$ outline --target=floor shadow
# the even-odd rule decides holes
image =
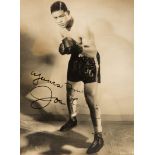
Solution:
[[[20,134],[24,134],[28,132],[29,132],[29,130],[24,128],[20,128]]]
[[[70,131],[68,132],[62,133],[58,131],[53,133],[45,132],[38,132],[30,134],[25,137],[28,142],[29,143],[25,146],[21,148],[21,153],[24,153],[31,150],[35,149],[35,147],[46,147],[46,146],[50,147],[50,149],[46,151],[41,153],[41,155],[55,155],[68,154],[72,154],[72,151],[68,149],[64,149],[63,147],[64,145],[68,145],[73,146],[79,148],[86,148],[91,144],[87,142],[87,140],[88,138],[81,134],[74,131]]]

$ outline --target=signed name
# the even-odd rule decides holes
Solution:
[[[62,84],[54,82],[56,81],[52,81],[48,79],[47,80],[44,76],[43,77],[41,73],[37,73],[33,71],[32,70],[31,75],[35,77],[35,79],[33,81],[33,85],[35,85],[35,86],[39,84],[39,81],[43,81],[47,83],[49,83],[54,86],[59,88],[63,88],[65,86]],[[69,83],[64,83],[68,88],[73,90],[75,92],[82,93],[84,92],[73,88],[72,89],[72,85]]]
[[[53,101],[55,103],[59,103],[63,105],[65,105],[65,103],[57,97],[55,97],[54,98],[53,93],[50,87],[46,86],[36,86],[30,93],[33,98],[35,98],[35,100],[31,102],[31,107],[34,109],[42,109],[46,107]],[[48,93],[49,91],[49,96],[45,97],[40,97],[36,95],[33,94],[33,92],[36,88],[37,89],[41,90],[42,88],[47,89]],[[78,98],[72,98],[72,103],[76,100],[78,100]],[[42,101],[44,105],[38,103],[38,101]]]
[[[32,91],[30,92],[31,96],[36,100],[33,100],[31,103],[31,107],[34,109],[42,109],[48,106],[51,102],[56,103],[58,103],[62,105],[63,105],[67,104],[65,103],[60,99],[57,97],[53,96],[53,92],[51,88],[47,86],[39,85],[39,82],[42,81],[43,81],[52,85],[55,87],[59,88],[63,88],[65,86],[62,84],[54,82],[56,81],[52,81],[48,79],[47,80],[44,76],[43,77],[41,73],[37,73],[33,71],[32,70],[31,75],[32,75],[36,78],[33,79],[33,85],[36,87],[33,87]],[[41,97],[35,93],[33,92],[37,89],[38,91],[42,91],[42,89],[46,90],[47,93],[48,91],[48,96],[44,97]],[[72,89],[72,91],[80,93],[83,92],[72,88],[72,85],[68,83],[65,83],[65,85],[70,89]],[[78,100],[78,98],[72,98],[71,100],[72,104],[75,100]]]

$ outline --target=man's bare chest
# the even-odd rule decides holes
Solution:
[[[73,29],[75,28],[72,29],[69,31],[65,29],[62,29],[61,31],[61,35],[62,39],[67,38],[65,37],[69,37],[73,39],[78,43],[81,43],[82,39],[82,35],[81,34],[78,30],[79,29]]]

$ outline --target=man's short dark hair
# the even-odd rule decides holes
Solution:
[[[68,11],[68,9],[65,3],[61,1],[57,1],[53,3],[50,8],[51,12],[51,14],[56,11],[58,11],[63,10],[64,12]]]

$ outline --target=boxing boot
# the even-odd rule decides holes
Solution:
[[[77,121],[76,117],[72,117],[74,118],[70,118],[60,129],[61,132],[69,131],[70,130],[76,126],[77,126]]]
[[[87,151],[87,154],[95,153],[99,151],[103,146],[104,145],[104,141],[102,137],[102,133],[100,132],[96,133],[94,135],[94,140],[90,146],[89,147]]]

